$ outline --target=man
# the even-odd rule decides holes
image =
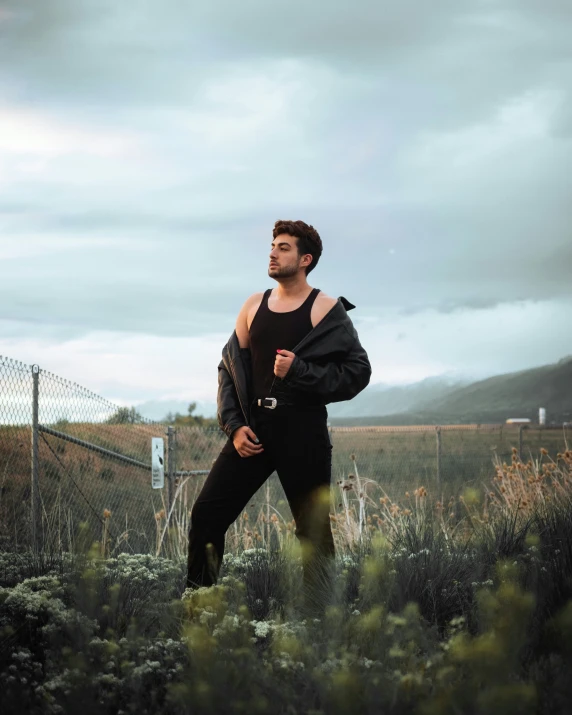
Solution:
[[[187,586],[191,588],[216,583],[224,548],[225,533],[243,510],[253,495],[276,470],[289,503],[302,549],[305,599],[310,608],[319,605],[318,589],[326,583],[335,552],[329,517],[332,446],[328,435],[326,403],[351,399],[370,383],[371,366],[347,311],[355,307],[344,298],[334,299],[307,284],[307,276],[316,266],[322,252],[322,241],[314,227],[303,222],[278,220],[274,226],[268,275],[278,283],[277,287],[251,296],[240,309],[234,333],[223,350],[220,364],[217,409],[218,422],[229,439],[214,464],[192,509],[189,537]]]

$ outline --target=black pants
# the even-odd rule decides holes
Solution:
[[[191,526],[189,534],[187,588],[216,584],[224,551],[225,533],[241,513],[254,494],[276,469],[296,524],[295,534],[301,545],[306,603],[311,603],[327,584],[333,563],[334,546],[330,522],[331,445],[327,427],[327,412],[325,407],[311,409],[280,406],[273,410],[255,406],[252,410],[252,428],[265,450],[254,457],[240,457],[229,438],[216,460],[191,511]]]

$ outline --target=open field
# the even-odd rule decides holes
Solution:
[[[418,488],[424,487],[437,502],[455,498],[469,486],[484,490],[494,474],[493,458],[510,463],[512,449],[519,446],[519,428],[506,426],[460,426],[441,428],[439,453],[435,427],[389,428],[333,428],[331,432],[333,447],[333,515],[347,502],[340,486],[352,473],[362,481],[366,496],[374,500],[385,494],[394,502],[402,502]],[[165,490],[152,490],[149,469],[120,462],[49,434],[39,438],[39,478],[44,526],[54,537],[67,543],[80,522],[89,521],[96,537],[105,527],[118,548],[146,552],[156,552],[162,521],[157,516],[166,506]],[[3,542],[23,547],[29,538],[31,451],[31,428],[13,425],[0,427],[0,510]],[[66,434],[146,464],[150,461],[150,437],[165,435],[165,425],[134,424],[118,425],[62,422],[51,426]],[[209,470],[226,439],[220,430],[186,427],[176,430],[176,466],[178,470]],[[536,458],[543,447],[553,457],[565,448],[566,434],[561,429],[527,428],[522,433],[523,459]],[[284,523],[291,521],[291,514],[275,473],[246,508],[253,515],[272,505]],[[178,498],[178,518],[184,522],[205,476],[186,477]]]
[[[436,494],[438,483],[438,465],[440,460],[440,484],[442,492],[447,496],[457,493],[468,485],[476,485],[490,476],[492,461],[495,455],[505,461],[510,461],[512,447],[519,447],[519,427],[503,425],[448,425],[440,428],[441,449],[439,460],[437,432],[435,426],[334,428],[332,438],[334,449],[333,465],[334,475],[342,475],[349,467],[347,456],[355,453],[361,475],[375,480],[394,496],[404,489],[413,489],[422,485]],[[542,447],[554,456],[565,447],[566,433],[559,429],[532,427],[522,431],[523,460],[536,456]],[[572,430],[568,430],[568,436],[572,443]]]

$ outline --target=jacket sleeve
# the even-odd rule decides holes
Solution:
[[[217,419],[221,430],[230,438],[236,429],[246,424],[234,383],[222,360],[218,367]]]
[[[355,339],[349,351],[342,357],[337,360],[323,364],[306,361],[296,355],[283,382],[293,389],[311,392],[321,397],[325,403],[342,401],[352,399],[368,385],[371,375],[371,366],[366,352],[356,335]]]

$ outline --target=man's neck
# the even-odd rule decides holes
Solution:
[[[286,301],[296,299],[308,294],[311,289],[305,277],[299,277],[295,276],[279,281],[274,291],[274,295],[277,299]]]

